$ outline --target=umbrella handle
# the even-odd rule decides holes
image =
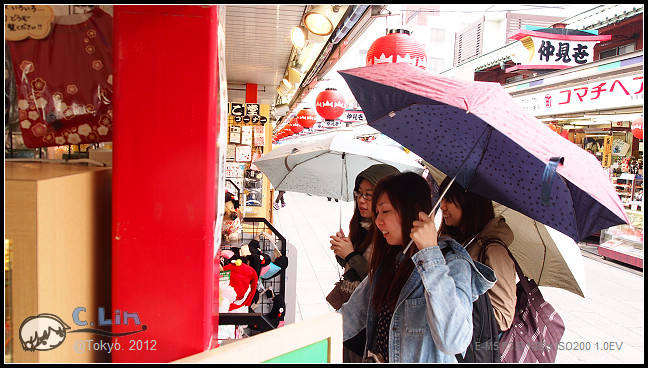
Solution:
[[[457,175],[455,175],[451,180],[442,193],[431,211],[427,216],[431,218],[436,211],[437,211],[440,206],[441,201],[455,180]],[[406,253],[413,242],[412,238],[408,244],[402,252],[397,258],[397,260],[399,264],[403,262],[407,257]]]

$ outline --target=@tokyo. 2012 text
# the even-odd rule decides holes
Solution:
[[[156,339],[149,339],[145,340],[139,339],[133,339],[121,340],[117,339],[113,342],[100,341],[90,339],[86,340],[76,340],[73,345],[74,352],[81,353],[88,351],[103,351],[109,353],[120,350],[143,351],[154,351],[158,350],[158,345]]]

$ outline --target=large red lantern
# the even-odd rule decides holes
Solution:
[[[409,31],[401,29],[391,29],[386,36],[381,37],[374,41],[367,52],[366,63],[367,66],[376,64],[387,63],[407,62],[426,70],[427,61],[427,57],[425,49],[422,44],[417,41],[411,36]]]
[[[341,92],[338,91],[334,88],[327,88],[316,96],[316,109],[319,115],[326,120],[334,120],[342,115],[345,110],[345,100]]]
[[[638,139],[643,139],[643,117],[639,117],[639,118],[633,121],[631,125],[631,130],[634,136]]]
[[[308,108],[304,108],[298,112],[297,117],[296,116],[297,121],[301,126],[305,128],[309,128],[313,126],[316,122],[317,114],[312,109]]]
[[[299,124],[296,119],[297,118],[293,118],[288,125],[291,131],[296,134],[300,133],[304,128],[304,127]]]

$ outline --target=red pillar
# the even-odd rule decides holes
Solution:
[[[224,131],[224,113],[220,110],[218,6],[118,6],[114,6],[114,99],[114,115],[112,281],[112,332],[117,333],[141,330],[146,325],[145,331],[126,336],[113,337],[113,342],[119,342],[120,350],[112,350],[112,362],[167,362],[203,351],[208,348],[213,329],[212,317],[213,267],[215,208],[219,168],[218,136]],[[137,314],[141,325],[125,324],[124,317],[118,324],[114,315],[116,310],[123,317],[123,313]]]

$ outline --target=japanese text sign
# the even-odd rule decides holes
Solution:
[[[507,38],[519,40],[521,45],[512,57],[513,61],[519,64],[521,64],[509,69],[562,69],[585,64],[593,61],[594,53],[594,46],[601,41],[606,41],[610,39],[612,35],[574,35],[573,33],[579,31],[565,30],[566,34],[556,33],[550,33],[543,31],[534,31],[521,29],[517,32],[511,35]]]
[[[5,40],[12,41],[18,41],[30,37],[36,39],[41,39],[48,36],[52,28],[52,23],[54,19],[54,14],[52,8],[46,5],[5,5]]]
[[[586,84],[575,84],[522,96],[514,97],[521,107],[534,116],[539,116],[614,108],[630,107],[643,105],[644,86],[642,73],[620,77],[613,77]]]

